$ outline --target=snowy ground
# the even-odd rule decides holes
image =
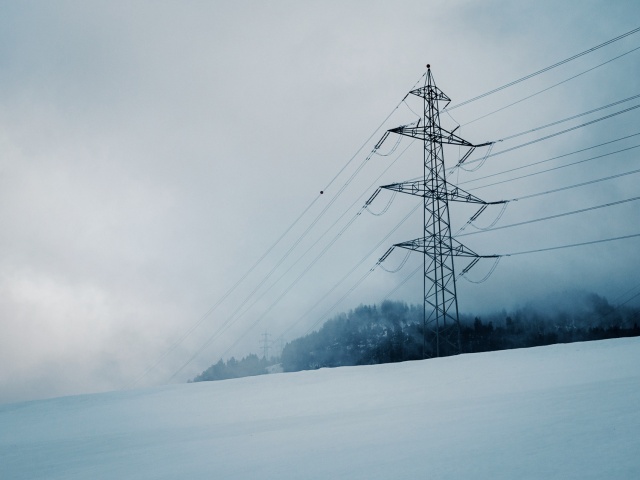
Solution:
[[[332,369],[183,385],[0,405],[0,479],[368,479],[640,479],[640,337],[471,355],[400,364]]]

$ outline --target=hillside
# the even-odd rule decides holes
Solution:
[[[348,367],[209,382],[0,405],[0,479],[259,479],[459,479],[480,478],[503,479],[640,478],[640,368],[640,338],[629,338],[476,354],[421,361],[371,366]]]

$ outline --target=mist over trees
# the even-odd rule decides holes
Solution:
[[[328,367],[398,362],[406,360],[422,359],[422,307],[411,306],[398,302],[384,302],[379,306],[360,306],[346,314],[343,313],[326,322],[321,329],[288,343],[283,350],[281,360],[284,371],[292,371]]]
[[[327,321],[319,330],[287,343],[280,358],[261,359],[253,353],[239,361],[232,358],[226,362],[221,360],[198,376],[193,381],[217,380],[267,373],[270,365],[281,363],[282,370],[288,372],[320,368],[387,363],[422,359],[423,335],[423,307],[392,301],[386,301],[378,306],[361,305],[347,313],[342,313]],[[528,347],[640,335],[640,308],[624,307],[614,308],[605,298],[590,293],[562,307],[550,304],[523,307],[511,312],[504,311],[482,316],[464,314],[460,316],[462,353],[470,353]]]
[[[237,361],[233,356],[226,363],[221,359],[215,364],[211,366],[193,379],[193,382],[220,380],[266,374],[268,367],[274,363],[268,361],[264,357],[261,359],[255,354],[251,354]]]

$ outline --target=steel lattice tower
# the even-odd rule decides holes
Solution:
[[[459,162],[464,162],[475,148],[492,144],[486,143],[475,145],[454,134],[457,128],[450,132],[440,126],[440,104],[444,103],[443,109],[451,100],[436,85],[428,64],[424,86],[408,93],[423,98],[423,115],[416,126],[403,126],[389,130],[389,132],[407,136],[423,141],[423,176],[421,180],[386,185],[381,188],[423,197],[423,213],[424,237],[400,243],[393,246],[421,252],[424,256],[424,277],[423,282],[424,304],[424,331],[423,358],[451,355],[461,353],[460,332],[454,257],[466,257],[472,259],[463,272],[467,271],[481,258],[495,258],[495,256],[480,256],[452,237],[449,207],[449,202],[454,201],[481,204],[481,210],[473,216],[474,220],[487,205],[504,202],[486,202],[463,190],[447,183],[443,144],[456,145],[470,148]]]

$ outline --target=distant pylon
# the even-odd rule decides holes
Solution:
[[[446,177],[443,143],[470,148],[459,162],[464,162],[475,148],[490,145],[492,142],[475,145],[454,134],[457,129],[446,131],[440,124],[440,102],[446,102],[443,108],[451,101],[435,84],[429,65],[427,65],[427,72],[424,86],[409,92],[423,99],[423,116],[415,126],[401,126],[388,131],[423,141],[423,176],[421,180],[386,185],[381,188],[423,197],[423,213],[424,237],[400,243],[393,246],[421,252],[424,256],[424,267],[423,290],[424,295],[423,330],[423,358],[461,354],[460,330],[454,256],[472,258],[471,262],[462,272],[468,271],[480,258],[495,258],[495,256],[481,256],[451,237],[449,202],[454,201],[485,205],[505,202],[486,202],[471,194],[448,183]]]
[[[269,338],[270,334],[266,332],[261,335],[262,336],[261,345],[262,343],[263,353],[263,358],[268,359],[269,357],[269,353],[270,343]]]

